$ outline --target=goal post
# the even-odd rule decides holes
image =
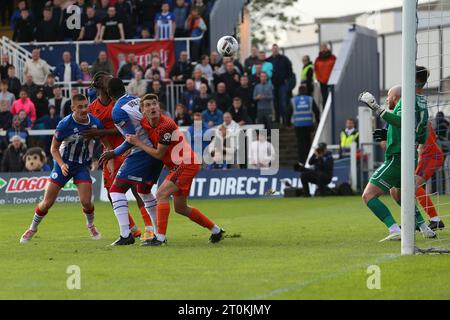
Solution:
[[[403,0],[402,21],[402,106],[401,129],[401,212],[401,255],[412,255],[415,251],[415,145],[415,88],[416,58],[417,4],[417,0]]]

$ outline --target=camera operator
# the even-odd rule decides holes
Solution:
[[[316,149],[314,154],[309,161],[309,165],[313,165],[315,169],[306,169],[302,163],[300,163],[295,166],[295,170],[301,172],[301,179],[304,191],[304,197],[310,197],[309,183],[317,184],[319,191],[319,195],[325,195],[326,187],[331,181],[333,176],[333,172],[334,160],[331,152],[327,150],[327,146],[326,143],[319,143],[318,148]]]

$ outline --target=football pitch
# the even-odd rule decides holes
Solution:
[[[216,245],[208,244],[209,232],[177,214],[171,213],[168,231],[168,245],[164,247],[141,247],[137,244],[125,247],[109,247],[118,235],[117,222],[108,203],[96,203],[96,223],[103,236],[102,240],[93,241],[89,238],[79,206],[74,204],[57,204],[41,224],[39,232],[31,242],[25,245],[19,245],[19,237],[31,222],[34,206],[0,206],[0,299],[450,299],[450,255],[422,255],[400,257],[400,242],[377,242],[387,235],[385,228],[363,204],[359,197],[330,197],[317,199],[287,199],[271,198],[256,200],[204,200],[191,202],[227,230],[227,239]],[[417,234],[418,246],[428,247],[433,245],[450,247],[450,230],[439,232],[440,241],[426,240]],[[81,289],[71,290],[67,288],[68,266],[79,266]],[[380,266],[380,289],[368,290],[368,268],[372,265]],[[138,224],[142,226],[142,220],[134,203],[130,203],[131,211]],[[389,199],[385,198],[398,219],[400,209]]]

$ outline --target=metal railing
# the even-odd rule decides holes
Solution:
[[[7,54],[9,59],[9,63],[16,67],[16,75],[22,84],[24,82],[23,75],[24,71],[25,63],[32,58],[31,53],[23,48],[17,43],[11,40],[7,37],[3,36],[0,40],[0,51],[2,55]]]
[[[60,46],[75,45],[75,60],[78,65],[81,61],[80,60],[80,45],[105,44],[113,43],[117,44],[121,43],[128,44],[132,45],[138,43],[151,42],[155,42],[160,40],[152,39],[125,39],[124,41],[114,40],[106,40],[99,42],[95,42],[91,40],[85,41],[65,41],[43,42],[36,42],[38,41],[30,42],[21,42],[16,45],[23,46],[34,46],[38,47],[47,46]],[[195,37],[182,37],[173,39],[176,42],[185,42],[188,55],[190,55],[190,51],[191,41],[197,41],[202,39],[204,34],[199,35],[201,36]]]

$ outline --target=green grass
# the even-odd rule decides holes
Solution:
[[[112,248],[108,246],[116,238],[118,231],[116,220],[108,204],[96,203],[96,223],[103,235],[103,239],[97,242],[89,239],[84,224],[84,219],[77,205],[57,204],[41,224],[39,232],[29,245],[20,245],[18,239],[31,222],[33,206],[0,206],[0,299],[312,299],[450,299],[450,255],[423,255],[400,257],[400,242],[377,243],[387,234],[385,228],[362,203],[359,197],[332,198],[319,199],[208,200],[207,200],[192,203],[225,228],[230,236],[218,245],[207,244],[209,233],[185,218],[172,213],[170,218],[168,246],[157,248],[134,246]],[[381,290],[367,290],[367,266],[375,264],[381,267]],[[81,269],[81,290],[68,290],[66,269],[69,265],[78,265]],[[418,245],[445,245],[450,249],[450,240],[431,243],[418,236]],[[398,217],[399,209],[391,200],[384,198]],[[136,221],[142,222],[133,203],[131,207]],[[440,238],[449,238],[450,230],[440,232]]]

